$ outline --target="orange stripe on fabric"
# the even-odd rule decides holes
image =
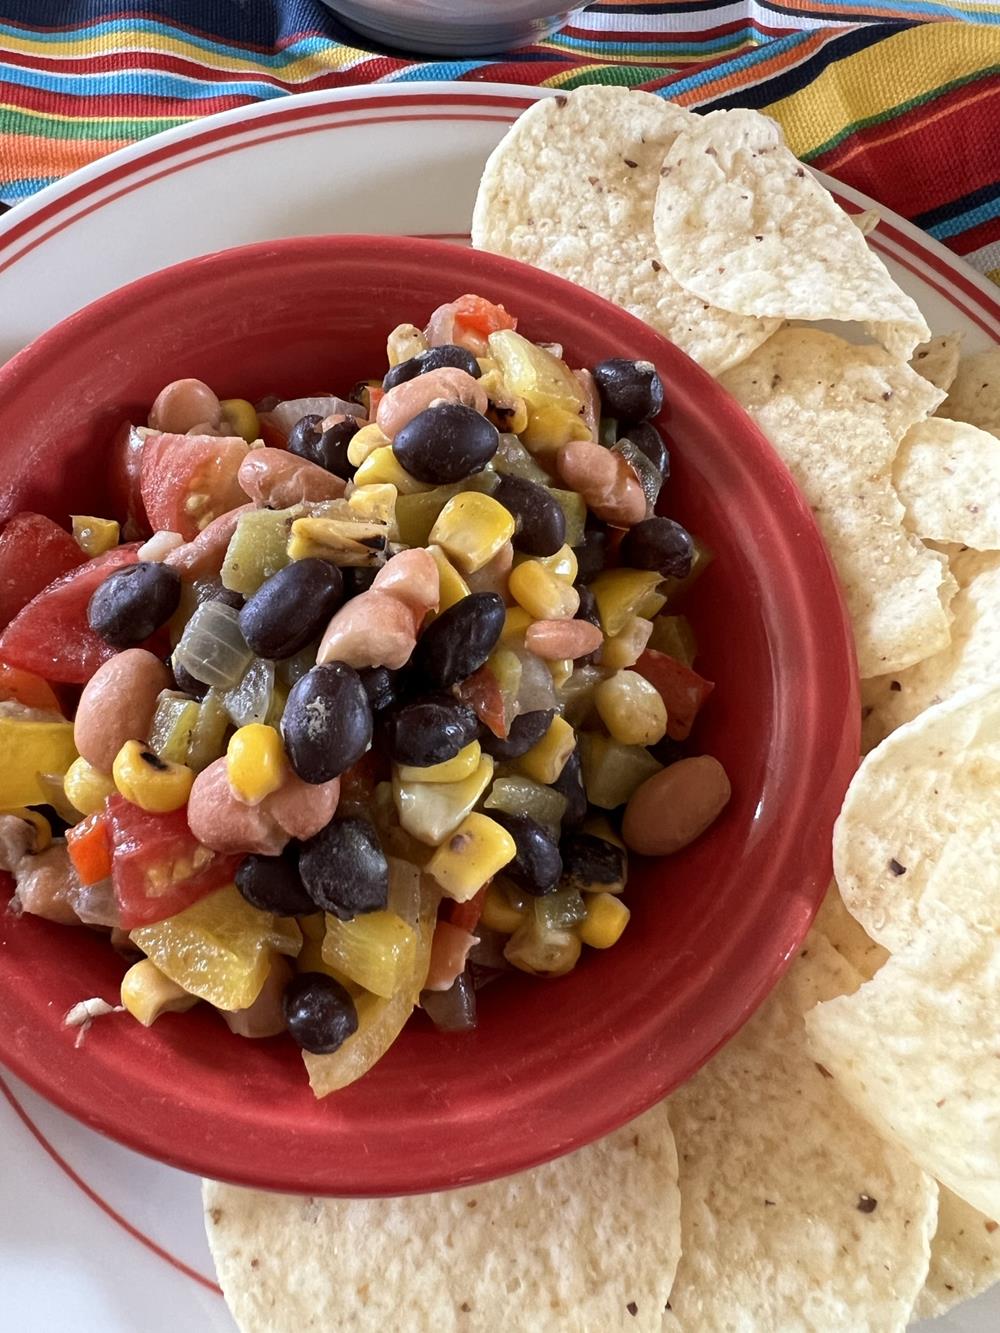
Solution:
[[[44,177],[66,174],[134,141],[130,139],[52,139],[35,135],[11,134],[6,140],[4,157],[8,164],[13,164],[13,176]]]
[[[732,73],[713,82],[700,84],[690,92],[671,99],[682,105],[693,103],[702,104],[710,101],[724,92],[742,86],[752,86],[785,69],[803,63],[835,35],[840,35],[844,29],[816,31],[811,39],[797,46],[783,55],[750,65],[741,73]],[[690,71],[680,71],[677,76],[678,80],[690,77]],[[670,79],[657,86],[669,93]],[[732,58],[728,55],[724,57],[727,62]]]

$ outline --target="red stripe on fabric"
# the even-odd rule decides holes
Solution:
[[[961,255],[969,254],[994,242],[1000,242],[1000,217],[994,217],[954,235],[947,239],[947,245]]]
[[[114,120],[138,120],[156,117],[188,119],[255,103],[258,99],[248,96],[220,95],[193,101],[182,97],[157,97],[132,94],[121,94],[114,97]],[[111,125],[115,122],[107,117],[107,100],[66,92],[58,94],[8,83],[0,77],[0,100],[11,106],[50,117],[76,120],[101,119]]]
[[[55,74],[64,74],[77,76],[125,72],[136,75],[149,70],[171,73],[201,81],[231,81],[250,80],[301,91],[304,84],[312,82],[313,75],[307,79],[288,82],[269,72],[248,69],[234,70],[199,64],[196,60],[164,52],[133,49],[85,56],[75,59],[66,57],[52,58],[7,50],[3,52],[3,64]],[[351,70],[335,71],[317,64],[315,77],[349,74]],[[371,61],[364,61],[360,67],[368,66]],[[198,105],[192,99],[190,106]]]
[[[23,1125],[55,1164],[79,1190],[120,1228],[170,1266],[219,1296],[223,1295],[221,1287],[153,1241],[125,1218],[84,1181],[33,1122],[4,1080],[0,1077],[0,1092]]]
[[[555,41],[564,36],[583,41],[588,41],[597,46],[613,42],[638,47],[648,44],[658,44],[670,47],[680,43],[700,44],[742,30],[750,29],[755,33],[772,37],[785,36],[796,29],[785,27],[771,27],[757,19],[736,19],[724,24],[709,28],[648,30],[634,31],[605,29],[593,30],[575,26],[571,23],[560,29],[549,41]],[[642,63],[641,52],[635,56],[636,63]]]
[[[112,19],[119,25],[135,22],[145,22],[156,25],[168,33],[172,31],[201,40],[210,45],[217,45],[220,41],[218,34],[179,22],[175,18],[165,19],[163,15],[143,10],[126,10],[119,13],[109,12],[103,19]],[[329,34],[321,28],[308,28],[294,32],[267,45],[222,38],[221,42],[230,47],[266,55],[282,51],[302,40],[312,38],[331,41]],[[24,24],[12,19],[4,19],[5,25],[23,32],[27,41],[40,33],[77,35],[82,42],[93,42],[92,29],[96,20],[59,25]]]

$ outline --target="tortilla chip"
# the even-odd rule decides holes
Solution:
[[[948,845],[950,861],[995,827],[1000,838],[1000,684],[965,689],[896,730],[865,758],[851,783],[834,830],[834,871],[847,908],[873,938],[894,953],[913,942],[932,903],[922,901]],[[1000,853],[995,866],[972,867],[970,875],[958,876],[948,885],[950,909],[981,925],[982,889],[986,872],[1000,874]]]
[[[828,546],[841,581],[854,630],[861,675],[865,677],[900,669],[948,646],[950,618],[946,606],[956,588],[942,556],[928,549],[903,528],[903,509],[892,487],[890,471],[900,438],[941,400],[941,392],[878,347],[853,345],[827,332],[786,327],[721,379],[771,440],[808,500]]]
[[[854,988],[860,980],[852,967],[824,938],[813,931],[785,979],[742,1031],[669,1100],[680,1162],[682,1256],[670,1302],[680,1327],[693,1333],[703,1330],[821,1330],[830,1333],[903,1329],[926,1274],[936,1215],[936,1186],[904,1153],[880,1139],[846,1102],[806,1049],[803,1013],[815,1003]]]
[[[1000,441],[992,434],[965,423],[942,418],[932,418],[915,424],[903,439],[893,466],[893,482],[906,511],[907,526],[920,537],[950,543],[961,543],[979,550],[1000,550]]]
[[[204,1181],[203,1194],[207,1233],[226,1301],[243,1333],[382,1332],[399,1328],[403,1309],[407,1333],[496,1333],[563,1333],[568,1328],[659,1332],[679,1255],[679,1202],[676,1152],[665,1105],[661,1105],[601,1141],[533,1171],[488,1184],[441,1193],[382,1200],[318,1199],[270,1194]]]
[[[655,239],[666,267],[682,286],[703,300],[739,315],[791,319],[860,322],[900,359],[906,359],[931,333],[914,301],[899,288],[851,218],[786,146],[779,125],[751,109],[712,112],[683,126],[667,149],[655,205]]]
[[[971,355],[960,360],[957,373],[944,403],[938,408],[937,416],[967,422],[1000,437],[1000,346],[987,351]]]
[[[938,1225],[932,1241],[930,1271],[915,1308],[915,1317],[920,1319],[937,1317],[958,1304],[979,1294],[1000,1280],[1000,1224],[990,1219],[942,1186],[939,1190]]]
[[[997,1057],[997,997],[1000,993],[1000,931],[976,929],[941,900],[953,895],[946,889],[936,898],[923,929],[854,994],[821,1004],[805,1017],[811,1051],[833,1075],[838,1088],[878,1131],[900,1145],[915,1161],[973,1207],[990,1216],[1000,1215],[1000,1061]]]
[[[950,644],[945,649],[903,671],[863,681],[861,691],[863,709],[862,748],[867,753],[895,729],[963,689],[996,679],[1000,670],[1000,552],[986,553],[968,550],[954,556],[950,565],[960,588],[951,605],[953,616]]]
[[[910,358],[909,365],[923,377],[940,389],[947,391],[954,380],[957,372],[963,335],[959,332],[935,336],[917,347]]]
[[[713,375],[745,358],[778,324],[716,310],[687,292],[670,275],[660,259],[653,234],[653,207],[663,156],[676,135],[693,118],[691,113],[650,93],[592,84],[537,102],[524,112],[492,154],[485,167],[473,215],[472,240],[477,248],[507,255],[569,279],[622,306],[674,342]]]
[[[815,920],[813,929],[821,934],[851,965],[858,974],[858,985],[872,977],[889,957],[888,951],[872,939],[846,908],[836,883],[832,881]]]

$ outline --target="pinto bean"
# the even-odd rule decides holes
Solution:
[[[588,507],[599,519],[618,527],[630,527],[646,517],[646,498],[635,472],[621,455],[588,441],[570,441],[559,450],[556,461],[559,475],[568,488],[577,491],[584,499]]]
[[[730,799],[731,787],[723,766],[713,756],[698,756],[677,761],[645,781],[633,794],[626,807],[622,829],[623,840],[634,851],[651,856],[668,855],[686,846],[700,836],[718,816]]]
[[[397,553],[378,572],[371,587],[381,593],[389,594],[401,601],[411,610],[419,626],[427,612],[438,608],[440,599],[440,576],[437,564],[431,554],[424,548],[415,548]]]
[[[197,578],[216,575],[220,572],[229,543],[243,514],[256,508],[251,502],[221,515],[206,526],[197,537],[168,553],[162,562],[176,569],[183,579],[190,581]]]
[[[289,769],[280,788],[255,806],[249,806],[237,797],[229,783],[226,756],[212,762],[195,780],[188,803],[188,824],[195,837],[206,846],[216,851],[228,853],[244,852],[267,856],[278,856],[292,837],[303,839],[313,836],[327,824],[335,812],[339,798],[340,779],[320,784],[306,784]]]
[[[317,656],[317,664],[339,661],[356,668],[384,666],[394,670],[402,667],[409,659],[416,644],[417,623],[414,611],[405,603],[391,593],[373,588],[349,600],[332,618],[323,636]]]
[[[154,654],[138,647],[117,654],[101,666],[83,689],[74,722],[74,743],[85,760],[102,773],[110,773],[115,757],[128,740],[147,741],[159,691],[172,687],[170,671]]]
[[[258,504],[278,509],[287,508],[306,501],[317,502],[341,498],[346,487],[346,482],[320,466],[285,450],[265,447],[251,450],[241,464],[237,478],[240,486]]]
[[[484,415],[488,407],[488,396],[480,383],[463,370],[451,367],[443,367],[397,385],[382,398],[377,408],[376,423],[390,441],[407,424],[420,413],[436,402],[461,403]]]
[[[531,652],[544,659],[554,661],[584,657],[600,648],[603,642],[603,634],[599,627],[581,619],[538,620],[529,625],[525,633],[525,647]]]
[[[220,401],[215,393],[200,380],[190,378],[173,381],[161,390],[150,409],[148,424],[153,429],[168,433],[187,434],[196,426],[207,426],[211,428],[207,433],[215,433],[221,424],[222,412]]]

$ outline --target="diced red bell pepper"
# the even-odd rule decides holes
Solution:
[[[0,701],[14,700],[30,708],[63,712],[60,703],[56,695],[47,682],[39,676],[12,666],[0,660]]]
[[[508,733],[503,694],[497,678],[485,664],[457,686],[458,697],[465,703],[472,707],[480,721],[498,738],[505,739]]]
[[[141,465],[141,496],[152,530],[177,531],[186,540],[193,540],[210,521],[248,501],[237,479],[239,468],[250,447],[239,437],[194,436],[160,433],[148,436],[143,449]]]
[[[85,565],[62,576],[41,591],[11,622],[0,636],[0,658],[11,666],[35,673],[48,681],[83,684],[117,651],[90,628],[87,619],[87,608],[93,592],[114,571],[137,562],[138,543],[133,543],[110,550],[89,560]]]
[[[106,816],[102,811],[89,816],[66,832],[67,851],[81,881],[85,885],[92,885],[109,877],[112,872],[112,851]]]
[[[0,535],[0,627],[7,625],[33,598],[56,579],[83,564],[87,557],[71,535],[51,519],[40,514],[25,512],[11,518]]]
[[[484,298],[473,294],[465,294],[452,303],[456,326],[462,326],[486,337],[499,330],[516,328],[517,321],[501,306],[490,302]]]
[[[652,649],[646,649],[636,662],[635,670],[653,685],[660,693],[667,711],[667,735],[672,739],[680,741],[687,738],[702,705],[714,689],[714,684],[670,656]]]
[[[113,850],[111,874],[122,928],[129,930],[171,917],[232,880],[241,857],[217,853],[199,843],[189,829],[185,808],[166,814],[150,813],[114,794],[107,801],[106,810]]]
[[[454,926],[468,932],[474,931],[480,919],[484,905],[488,886],[483,886],[472,898],[465,902],[459,903],[452,900],[445,900],[442,906],[446,903],[448,908],[447,920]]]

